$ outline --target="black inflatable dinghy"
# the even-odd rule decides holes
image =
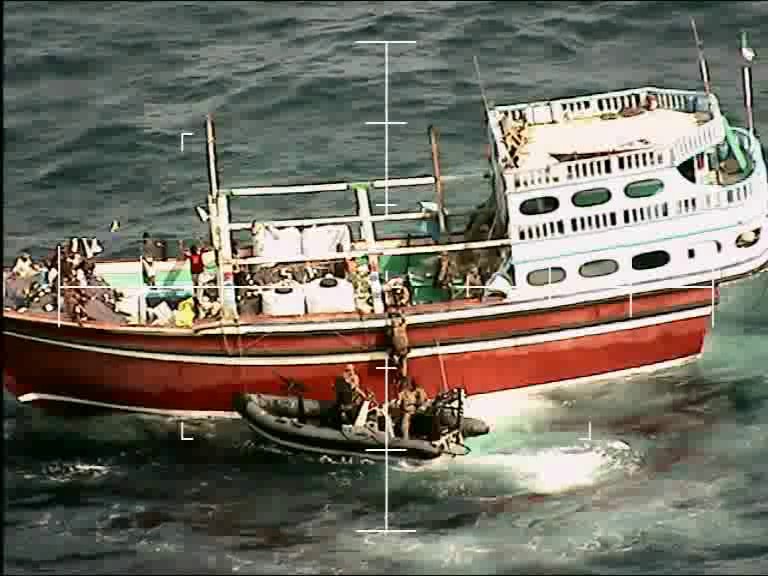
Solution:
[[[235,397],[234,408],[259,436],[284,448],[327,455],[355,456],[378,460],[389,459],[429,460],[445,455],[462,456],[470,451],[463,443],[464,438],[487,434],[490,428],[485,422],[463,416],[464,389],[452,389],[437,396],[428,409],[413,416],[411,427],[411,438],[406,440],[392,433],[395,424],[390,420],[388,432],[386,425],[386,412],[381,406],[368,402],[364,403],[353,425],[337,425],[335,405],[331,402],[321,402],[295,397],[279,397],[254,394],[240,394]],[[384,451],[385,445],[390,451],[387,457]]]

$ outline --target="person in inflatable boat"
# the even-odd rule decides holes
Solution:
[[[336,402],[338,422],[339,425],[348,424],[352,424],[355,420],[363,403],[366,399],[372,400],[373,396],[369,391],[365,391],[361,386],[359,376],[351,363],[345,366],[344,372],[336,380],[335,386],[336,392]]]

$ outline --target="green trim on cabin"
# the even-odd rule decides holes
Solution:
[[[745,173],[747,172],[749,165],[746,156],[742,150],[738,139],[732,128],[725,117],[725,116],[722,117],[724,125],[726,141],[738,164],[741,171]]]

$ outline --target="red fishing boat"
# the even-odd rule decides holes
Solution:
[[[125,296],[121,322],[69,318],[60,302],[54,311],[5,309],[3,326],[5,386],[20,402],[84,413],[93,408],[192,418],[236,418],[232,397],[243,392],[287,396],[286,382],[301,381],[306,399],[331,400],[334,380],[350,363],[379,401],[396,394],[396,375],[406,372],[432,395],[458,385],[468,393],[467,413],[505,410],[504,393],[514,389],[654,369],[697,358],[702,352],[722,284],[756,274],[768,266],[768,182],[762,148],[753,130],[729,126],[713,93],[641,86],[637,89],[486,108],[489,191],[476,209],[463,213],[445,207],[445,187],[465,187],[464,180],[441,175],[437,131],[430,130],[434,173],[426,177],[224,189],[220,184],[212,119],[206,120],[209,191],[207,206],[197,212],[209,224],[212,249],[205,261],[215,287],[218,315],[188,322],[179,311],[163,318],[156,309],[165,294],[188,299],[195,289],[184,260],[173,257],[156,260],[156,286],[143,286],[140,261],[94,258],[95,274]],[[341,194],[356,202],[355,214],[232,223],[229,204],[246,199]],[[417,224],[418,229],[389,235],[379,228]],[[409,211],[388,212],[390,193]],[[72,290],[58,275],[56,293]]]

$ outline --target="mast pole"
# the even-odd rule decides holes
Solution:
[[[744,100],[746,112],[748,129],[751,135],[754,136],[753,99],[752,84],[751,63],[755,56],[755,52],[749,45],[746,31],[741,31],[741,51],[746,63],[742,66],[743,78],[743,82]]]
[[[443,235],[446,231],[444,191],[442,179],[440,171],[439,144],[439,131],[434,126],[430,125],[428,130],[431,146],[431,151],[433,167],[433,175],[435,180],[436,194],[440,232]]]
[[[222,320],[227,321],[237,320],[238,315],[235,294],[233,270],[231,235],[229,219],[228,199],[226,194],[221,194],[219,189],[218,172],[215,147],[215,133],[212,116],[208,114],[206,118],[206,144],[209,186],[209,199],[211,239],[216,257],[217,271],[217,283],[219,290],[219,296],[222,307]]]
[[[708,97],[711,93],[711,86],[707,62],[706,62],[703,50],[703,43],[698,34],[694,18],[691,18],[691,24],[697,49],[701,75],[704,85],[705,91]]]

